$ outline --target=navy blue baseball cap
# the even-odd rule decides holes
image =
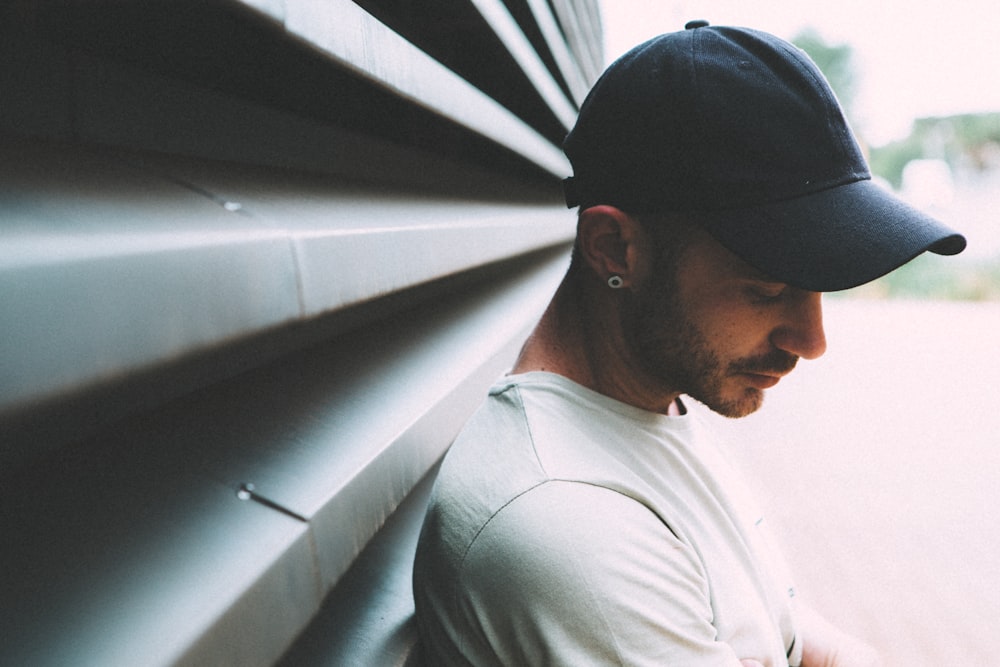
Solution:
[[[837,291],[866,283],[889,272],[927,250],[947,256],[964,250],[966,238],[874,183],[865,160],[835,96],[818,68],[801,49],[772,35],[751,29],[713,26],[695,20],[682,31],[662,35],[641,44],[614,62],[592,88],[563,147],[574,169],[565,183],[568,207],[610,204],[630,213],[689,212],[720,244],[774,279],[811,291]]]

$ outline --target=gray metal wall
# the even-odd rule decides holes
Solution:
[[[26,665],[275,664],[398,664],[411,644],[408,561],[432,469],[491,381],[504,371],[565,269],[574,220],[561,203],[560,180],[570,170],[558,146],[601,63],[597,0],[69,0],[45,2],[19,0],[0,6],[0,530],[0,663]]]

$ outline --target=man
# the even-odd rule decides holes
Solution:
[[[639,46],[612,65],[591,91],[564,146],[575,172],[567,182],[568,204],[580,206],[576,244],[569,271],[508,377],[501,379],[450,450],[439,475],[419,545],[413,576],[418,622],[429,665],[857,666],[879,664],[872,652],[802,607],[741,479],[729,467],[685,395],[726,416],[740,417],[760,408],[764,392],[792,370],[799,358],[814,359],[825,351],[820,292],[849,288],[881,276],[927,250],[950,255],[962,251],[966,240],[872,184],[867,166],[822,75],[800,50],[766,33],[693,22],[683,31],[662,36]]]

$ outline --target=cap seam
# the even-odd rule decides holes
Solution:
[[[829,89],[829,96],[824,96],[825,112],[825,120],[828,131],[838,137],[838,141],[841,161],[853,161],[847,142],[854,137],[846,137],[838,131],[838,126],[847,124],[839,122],[843,116],[839,103],[831,87],[814,71],[815,63],[807,57],[808,62],[812,63],[813,67],[804,68],[816,88],[820,90]],[[776,44],[781,48],[793,59],[801,58],[801,54],[794,51],[799,47],[779,42]]]
[[[692,86],[696,92],[690,99],[697,99],[697,104],[686,103],[685,112],[692,127],[697,127],[698,138],[693,139],[689,137],[684,142],[685,154],[699,154],[691,149],[700,139],[706,136],[705,117],[701,114],[693,113],[693,108],[700,108],[703,102],[702,96],[703,92],[699,80],[699,74],[697,65],[701,42],[703,30],[698,29],[689,31],[691,43],[691,47],[689,51],[689,69]],[[705,180],[705,167],[700,156],[688,167],[696,169],[697,179]]]
[[[838,179],[811,190],[800,192],[792,196],[752,203],[749,202],[711,209],[702,209],[705,211],[720,212],[740,210],[781,204],[816,195],[820,193],[867,180],[871,180],[870,174],[853,172]]]

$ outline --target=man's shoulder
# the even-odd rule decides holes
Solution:
[[[475,509],[465,502],[452,505],[454,498],[434,500],[424,535],[425,546],[438,550],[437,568],[450,562],[448,580],[468,586],[484,585],[498,575],[519,590],[569,586],[575,581],[591,581],[600,574],[612,582],[618,575],[626,576],[633,565],[625,561],[637,554],[662,554],[664,561],[659,566],[676,569],[681,562],[685,571],[701,575],[701,565],[694,551],[680,541],[655,512],[640,501],[618,490],[587,481],[555,479],[541,479],[537,483],[518,490],[493,507]],[[576,563],[579,554],[588,554]]]
[[[534,640],[521,634],[527,628],[550,627],[553,636],[544,638],[546,646],[570,655],[609,652],[644,653],[634,647],[666,642],[635,631],[651,613],[658,627],[673,629],[679,617],[689,626],[698,622],[710,633],[709,583],[696,551],[676,538],[651,510],[635,499],[607,487],[578,481],[549,479],[525,490],[495,511],[461,547],[450,551],[446,558],[419,557],[415,590],[427,609],[433,606],[463,629],[465,639],[478,636],[477,629],[488,625],[497,644],[489,649],[501,652]],[[671,651],[669,646],[657,646],[656,652]]]
[[[596,438],[601,444],[594,444],[595,435],[580,416],[580,408],[562,393],[556,378],[545,377],[551,374],[533,374],[502,379],[493,386],[488,396],[466,423],[454,441],[439,472],[433,502],[459,506],[463,520],[485,520],[515,498],[541,484],[554,479],[592,482],[602,467],[598,449],[607,446],[607,438]],[[566,465],[571,460],[577,461],[579,465]]]
[[[449,449],[437,478],[435,495],[439,497],[456,497],[455,501],[468,501],[471,496],[491,507],[506,502],[512,496],[544,479],[544,474],[538,462],[530,429],[521,400],[515,386],[498,392],[492,392],[466,423]]]
[[[482,526],[468,552],[467,557],[474,555],[489,566],[490,562],[523,563],[534,560],[536,566],[541,566],[551,554],[556,556],[550,564],[555,569],[565,566],[564,555],[584,550],[594,554],[598,543],[615,543],[614,552],[624,546],[624,541],[650,540],[646,547],[661,548],[663,539],[673,540],[672,532],[651,509],[635,498],[618,490],[588,481],[556,479],[547,479],[518,494],[492,514]]]

